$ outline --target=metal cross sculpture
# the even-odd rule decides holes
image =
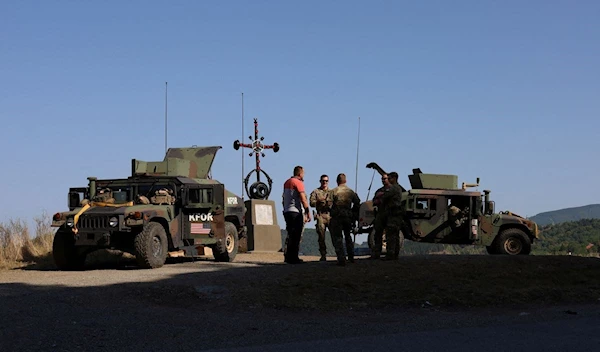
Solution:
[[[272,186],[272,180],[266,172],[260,168],[260,156],[265,157],[264,149],[271,149],[275,152],[279,152],[279,144],[275,143],[272,145],[267,145],[263,144],[264,137],[258,137],[258,123],[256,117],[254,120],[254,138],[249,136],[251,143],[248,144],[242,143],[238,140],[234,141],[233,147],[236,151],[241,147],[252,149],[248,156],[255,155],[256,161],[256,168],[250,171],[244,180],[244,184],[246,192],[250,199],[268,199]],[[250,177],[253,172],[256,172],[257,181],[255,182],[248,189],[248,182]],[[268,185],[260,181],[260,175],[261,171],[267,177]]]

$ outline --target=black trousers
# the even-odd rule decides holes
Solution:
[[[301,237],[304,225],[304,219],[302,213],[294,212],[284,212],[284,218],[286,223],[287,239],[287,245],[286,249],[284,253],[284,257],[286,262],[290,261],[294,261],[298,260],[299,248]]]

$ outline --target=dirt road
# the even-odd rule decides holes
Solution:
[[[469,307],[465,306],[443,307],[423,300],[422,304],[387,306],[377,309],[366,303],[362,308],[344,297],[350,292],[366,294],[351,285],[344,287],[336,282],[330,290],[315,286],[317,276],[337,278],[367,272],[385,272],[384,264],[361,259],[354,266],[336,267],[333,260],[325,263],[318,262],[316,257],[304,257],[310,262],[300,265],[284,265],[280,254],[266,255],[240,254],[234,263],[217,263],[207,260],[169,264],[159,269],[141,270],[129,265],[94,267],[82,272],[62,272],[51,270],[22,270],[0,271],[0,351],[113,351],[117,350],[138,351],[188,351],[246,346],[256,346],[278,343],[421,331],[438,331],[445,328],[492,327],[499,324],[528,323],[565,319],[600,317],[599,301],[539,305],[534,302],[505,306]],[[405,267],[414,262],[413,269],[422,265],[419,258],[409,258],[397,265]],[[596,262],[582,261],[581,265],[597,271]],[[468,258],[466,263],[471,266],[473,258]],[[322,295],[314,295],[315,291],[326,292]],[[398,293],[395,299],[402,300],[402,294]],[[291,301],[303,304],[287,304]],[[446,264],[432,264],[441,267]]]

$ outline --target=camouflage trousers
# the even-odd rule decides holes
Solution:
[[[330,222],[331,217],[329,213],[323,213],[315,215],[316,225],[316,231],[318,235],[318,239],[319,251],[321,256],[325,256],[327,252],[325,239],[326,229],[329,228],[331,233]]]
[[[384,234],[385,234],[386,244],[386,258],[398,258],[402,243],[400,243],[400,234],[403,222],[402,214],[398,214],[378,213],[375,218],[374,223],[374,245],[371,251],[371,258],[380,258],[382,251]]]
[[[371,258],[379,258],[381,254],[382,250],[383,242],[383,235],[386,228],[387,218],[384,213],[377,213],[374,220],[374,248],[373,246],[372,251]]]
[[[403,213],[394,213],[392,214],[387,214],[387,220],[385,225],[386,243],[386,258],[391,259],[397,259],[399,255],[401,243],[400,242],[400,232],[402,227],[403,221]]]
[[[343,244],[344,244],[343,238],[345,238],[346,251],[349,259],[353,261],[354,255],[354,243],[352,237],[352,231],[353,223],[352,219],[344,217],[331,217],[329,224],[332,242],[335,249],[336,255],[339,262],[345,262],[345,257]]]

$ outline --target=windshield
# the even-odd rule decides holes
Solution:
[[[150,198],[155,195],[157,191],[165,189],[175,194],[175,188],[172,184],[160,183],[156,183],[152,184],[143,184],[121,185],[99,184],[96,191],[97,196],[110,191],[116,203],[119,203],[138,200],[139,196]]]

